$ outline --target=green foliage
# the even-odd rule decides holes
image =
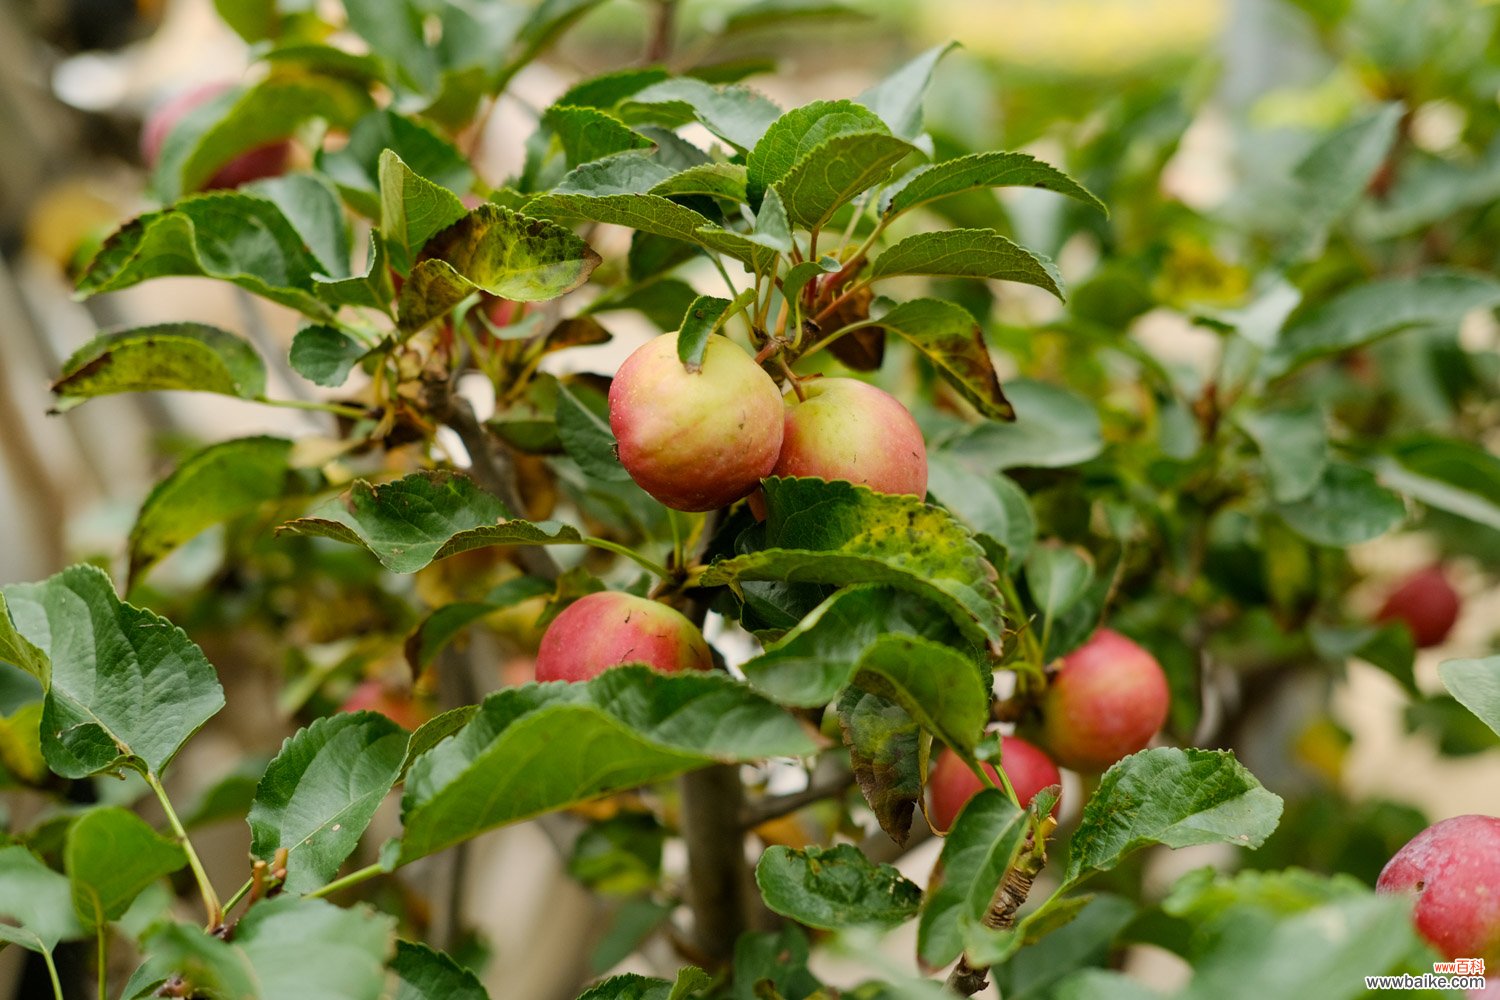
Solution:
[[[756,868],[756,882],[770,909],[808,926],[830,930],[859,925],[896,926],[916,915],[922,891],[890,865],[876,865],[851,845],[843,844],[827,850],[814,847],[799,851],[777,846],[766,850]]]
[[[102,807],[87,812],[70,826],[64,857],[74,908],[83,929],[91,931],[122,916],[142,890],[163,877],[186,866],[186,855],[178,843],[160,835],[132,812],[118,807]]]

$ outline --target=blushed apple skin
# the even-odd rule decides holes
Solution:
[[[431,717],[429,712],[425,711],[410,694],[393,691],[377,679],[367,679],[360,682],[339,709],[340,712],[373,711],[385,716],[406,730],[416,730]]]
[[[843,480],[865,485],[882,493],[926,495],[928,471],[925,442],[912,414],[894,397],[869,383],[847,378],[823,378],[802,383],[805,400],[788,397],[781,451],[774,467],[774,475]]]
[[[535,668],[537,681],[587,681],[616,665],[641,662],[665,673],[712,669],[712,657],[700,631],[685,616],[665,604],[621,592],[598,592],[579,599],[562,611],[549,625],[540,643]]]
[[[1123,757],[1145,748],[1167,720],[1171,696],[1165,675],[1156,659],[1146,650],[1117,632],[1102,627],[1083,645],[1065,657],[1058,673],[1052,678],[1042,704],[1044,743],[1059,763],[1074,770],[1092,773],[1103,771]]]
[[[1416,573],[1407,578],[1390,593],[1376,617],[1379,622],[1402,621],[1408,626],[1418,647],[1425,648],[1441,644],[1447,637],[1459,617],[1461,602],[1458,594],[1439,567],[1433,566]]]
[[[964,805],[985,786],[962,759],[952,751],[946,748],[939,753],[929,781],[931,795],[930,818],[939,830],[950,830]],[[1028,805],[1038,792],[1061,781],[1059,770],[1045,752],[1020,737],[1004,735],[1001,742],[1001,765],[1023,807]],[[983,767],[998,784],[999,778],[995,768],[986,762]]]
[[[677,333],[659,335],[630,355],[615,376],[609,394],[609,422],[617,439],[620,462],[639,486],[664,505],[681,511],[706,511],[726,506],[748,495],[774,467],[783,437],[782,398],[777,385],[742,348],[724,336],[709,336],[700,372],[688,372],[677,356]]]
[[[1488,971],[1500,964],[1500,818],[1471,814],[1443,820],[1421,832],[1392,857],[1379,876],[1376,890],[1383,893],[1414,893],[1413,918],[1417,931],[1447,958],[1482,958]]]
[[[143,159],[149,168],[155,168],[167,138],[175,126],[191,111],[231,88],[233,84],[221,82],[201,85],[179,93],[155,109],[146,119],[141,136],[141,148]],[[287,140],[280,140],[242,153],[221,166],[203,186],[204,190],[235,188],[253,181],[278,176],[286,172],[290,164],[291,146]]]

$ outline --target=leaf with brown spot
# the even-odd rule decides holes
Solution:
[[[968,311],[953,303],[935,299],[917,299],[899,305],[879,319],[881,325],[903,337],[932,361],[940,375],[987,417],[1008,421],[1015,419],[1015,411],[1003,392],[978,323]]]

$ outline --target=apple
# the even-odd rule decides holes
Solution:
[[[929,817],[939,830],[950,830],[962,808],[973,796],[986,787],[963,760],[946,747],[939,753],[929,781],[931,800]],[[1028,805],[1038,792],[1061,781],[1058,768],[1045,752],[1020,737],[1003,735],[1001,743],[1001,765],[1022,806]],[[992,764],[983,763],[983,767],[998,785],[1000,779]]]
[[[620,592],[598,592],[579,599],[562,611],[551,623],[541,639],[534,672],[538,681],[585,681],[597,676],[611,667],[627,663],[644,663],[666,674],[691,669],[706,670],[712,667],[711,653],[698,628],[678,611],[662,603]]]
[[[773,468],[781,447],[783,430],[782,399],[777,385],[744,350],[725,336],[709,336],[699,372],[689,372],[678,358],[676,332],[654,338],[631,354],[618,370],[609,393],[609,423],[617,439],[620,462],[639,486],[666,506],[682,511],[706,511],[726,506],[748,495]]]
[[[883,493],[925,495],[928,471],[924,439],[912,415],[897,399],[877,387],[853,378],[820,378],[802,384],[804,399],[788,398],[782,444],[772,474],[849,481]]]
[[[1167,679],[1157,660],[1146,650],[1117,632],[1102,627],[1083,645],[1064,658],[1060,670],[1052,677],[1042,703],[1042,724],[1045,744],[1062,766],[1085,772],[1101,772],[1123,757],[1145,748],[1166,721],[1171,701]]]
[[[1376,884],[1379,893],[1414,893],[1413,918],[1417,931],[1448,959],[1481,958],[1489,969],[1500,963],[1500,818],[1471,814],[1443,820],[1421,832],[1395,854],[1382,871]]]
[[[168,136],[181,120],[196,108],[229,90],[233,85],[226,81],[201,85],[181,92],[154,109],[145,121],[141,136],[142,157],[149,168],[155,169]],[[292,149],[289,140],[282,139],[242,153],[223,164],[202,187],[206,189],[235,188],[253,181],[281,175],[288,169]]]
[[[1412,634],[1416,645],[1423,648],[1441,644],[1447,637],[1459,616],[1460,597],[1439,567],[1433,566],[1410,575],[1391,591],[1375,618],[1379,622],[1398,621],[1405,622]]]
[[[431,714],[414,699],[410,692],[392,689],[378,679],[365,679],[360,682],[339,709],[340,712],[373,711],[385,716],[404,729],[415,730],[430,718]]]

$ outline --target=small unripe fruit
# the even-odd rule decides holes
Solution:
[[[712,657],[700,631],[685,616],[665,604],[621,592],[598,592],[579,599],[562,611],[550,624],[541,641],[536,660],[537,681],[587,681],[614,666],[629,663],[642,663],[666,673],[692,669],[706,670],[712,668]]]
[[[938,754],[929,783],[931,795],[930,818],[939,830],[950,830],[965,804],[986,786],[958,755],[946,748]],[[1013,787],[1022,806],[1028,805],[1038,792],[1050,786],[1060,784],[1060,775],[1057,767],[1043,751],[1019,737],[1003,736],[1001,744],[1001,767]],[[982,766],[999,785],[998,773],[992,765],[983,762]]]
[[[726,506],[748,495],[771,470],[782,445],[783,423],[781,394],[775,383],[740,346],[723,336],[709,336],[700,371],[688,372],[677,356],[677,333],[658,336],[631,354],[615,375],[609,394],[609,423],[616,437],[621,463],[639,486],[664,505],[682,511],[704,511]]]
[[[152,111],[145,121],[141,136],[141,153],[148,167],[155,168],[170,133],[190,112],[230,89],[232,85],[226,82],[203,84],[179,93]],[[225,163],[201,186],[205,189],[235,188],[253,181],[281,175],[288,170],[292,145],[284,139],[242,153]]]
[[[1415,893],[1413,917],[1417,931],[1448,959],[1482,958],[1490,969],[1500,963],[1500,818],[1470,814],[1443,820],[1420,833],[1391,858],[1378,878],[1377,890],[1384,893]]]
[[[884,493],[925,495],[928,470],[924,439],[910,412],[893,396],[870,384],[850,378],[825,378],[807,381],[802,387],[805,399],[788,398],[783,439],[773,474],[850,481]]]
[[[372,711],[385,716],[404,729],[415,730],[432,716],[407,692],[394,691],[377,679],[367,679],[360,682],[339,709],[340,712]]]
[[[1145,748],[1167,720],[1171,696],[1165,675],[1156,659],[1146,650],[1117,632],[1101,628],[1083,645],[1065,657],[1057,674],[1052,678],[1042,704],[1043,726],[1046,745],[1061,765],[1084,772],[1101,772],[1123,757]]]
[[[1433,566],[1418,572],[1407,578],[1391,592],[1375,618],[1380,622],[1401,621],[1408,626],[1418,647],[1428,647],[1441,644],[1447,637],[1459,616],[1460,598],[1439,567]]]

